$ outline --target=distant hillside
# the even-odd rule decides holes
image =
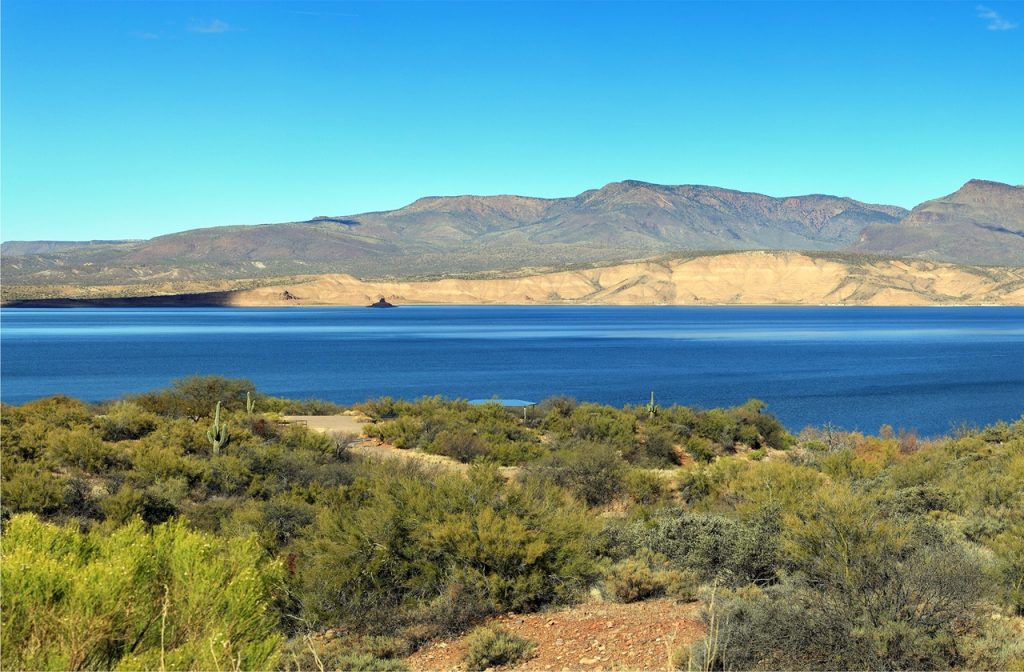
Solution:
[[[974,268],[931,262],[815,255],[790,252],[760,252],[754,251],[622,264],[613,266],[499,279],[446,279],[422,282],[362,281],[347,275],[332,275],[308,281],[226,293],[223,300],[226,305],[365,305],[381,297],[400,305],[406,303],[497,304],[546,304],[579,303],[635,305],[659,304],[676,305],[738,304],[755,305],[786,304],[904,305],[985,304],[1024,305],[1024,269]]]
[[[72,249],[93,246],[114,246],[138,241],[118,240],[93,240],[91,241],[12,241],[0,243],[0,255],[9,256],[41,255],[57,252],[66,252]]]
[[[44,306],[102,305],[107,306],[267,306],[368,305],[382,297],[395,304],[478,304],[759,305],[928,305],[975,304],[1024,305],[1024,269],[989,267],[980,268],[925,261],[908,261],[852,255],[751,251],[653,260],[600,267],[500,278],[451,278],[421,281],[393,280],[361,280],[345,273],[294,279],[269,286],[218,292],[93,300],[55,300],[14,304]]]
[[[4,243],[2,265],[5,285],[68,286],[183,284],[343,272],[361,278],[420,278],[459,274],[531,272],[637,260],[667,254],[752,250],[843,251],[984,265],[1024,266],[1024,188],[974,180],[950,196],[926,202],[909,212],[901,208],[824,195],[779,198],[706,186],[666,186],[634,181],[617,182],[567,198],[542,199],[519,196],[467,196],[422,198],[398,210],[337,217],[318,217],[303,222],[197,229],[140,241],[105,243]]]
[[[953,194],[918,205],[897,227],[872,225],[865,229],[859,242],[852,246],[853,250],[897,256],[947,260],[973,264],[1024,265],[1024,188],[988,181],[972,180]]]
[[[137,243],[51,251],[4,247],[3,270],[7,281],[22,284],[54,283],[107,284],[175,279],[186,281],[343,271],[362,277],[403,277],[488,271],[507,271],[525,267],[562,267],[574,264],[626,260],[679,251],[759,249],[834,250],[855,242],[865,226],[894,226],[907,212],[900,208],[823,195],[778,198],[705,186],[666,186],[626,180],[568,198],[542,199],[514,196],[426,197],[398,210],[339,217],[319,217],[305,222],[208,228],[172,234]]]

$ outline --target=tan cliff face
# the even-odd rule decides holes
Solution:
[[[690,305],[725,304],[767,305],[776,304],[805,305],[841,304],[858,305],[914,305],[981,304],[1024,305],[1024,268],[965,267],[933,262],[879,259],[848,261],[789,252],[744,252],[675,260],[638,262],[591,269],[565,271],[510,278],[476,279],[444,279],[425,281],[364,281],[345,274],[326,275],[305,282],[232,292],[225,297],[229,306],[295,305],[367,305],[382,297],[395,304],[645,304]]]

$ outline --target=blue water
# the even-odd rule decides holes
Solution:
[[[645,403],[652,389],[660,402],[713,408],[759,397],[792,430],[825,422],[873,433],[884,423],[935,436],[963,420],[978,425],[1019,418],[1024,411],[1024,308],[434,307],[402,307],[388,311],[362,308],[286,309],[19,309],[0,312],[0,398],[10,404],[58,393],[95,401],[165,386],[174,378],[198,373],[251,378],[264,393],[293,398],[320,397],[345,404],[383,395],[410,398],[432,394],[473,399],[494,396],[537,400],[560,394],[609,404]]]

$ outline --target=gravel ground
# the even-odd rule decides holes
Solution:
[[[680,603],[667,598],[629,604],[589,603],[560,611],[522,615],[510,614],[492,620],[519,635],[537,643],[534,656],[520,665],[506,669],[554,671],[581,670],[668,670],[670,653],[699,639],[705,634],[699,619],[700,602]],[[461,670],[465,648],[464,637],[432,642],[418,651],[406,661],[413,672],[443,670]]]

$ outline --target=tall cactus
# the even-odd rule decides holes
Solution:
[[[255,400],[248,390],[246,393],[246,407],[247,413],[250,417],[253,415],[255,407]]]
[[[652,390],[649,403],[647,405],[648,416],[653,419],[656,416],[659,409],[655,401],[655,396]]]
[[[223,447],[227,445],[230,437],[226,422],[222,423],[220,419],[221,402],[217,401],[214,420],[207,433],[207,437],[211,444],[213,454],[218,455]]]

